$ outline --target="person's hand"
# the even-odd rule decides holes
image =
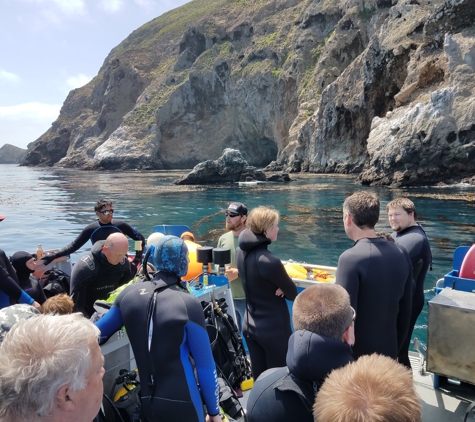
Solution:
[[[278,288],[275,293],[276,296],[284,297],[284,292],[279,288]]]
[[[32,306],[34,306],[37,310],[41,311],[41,306],[38,302],[34,301],[32,304]]]
[[[230,282],[238,278],[239,274],[238,270],[237,268],[233,268],[229,265],[225,267],[225,275],[228,279]]]
[[[54,254],[50,253],[43,256],[40,261],[42,261],[43,265],[46,266],[50,264],[55,258]]]
[[[220,414],[213,416],[207,415],[206,418],[206,422],[222,422],[222,418],[221,418]]]

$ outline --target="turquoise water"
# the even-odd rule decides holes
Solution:
[[[187,224],[199,242],[213,247],[224,230],[224,216],[221,212],[231,200],[243,202],[250,208],[260,205],[274,206],[282,214],[278,241],[271,245],[271,250],[280,258],[332,266],[336,266],[340,253],[353,245],[343,231],[341,205],[346,197],[361,188],[353,177],[325,175],[292,176],[295,180],[287,184],[267,184],[245,187],[235,185],[204,187],[175,186],[171,183],[183,173],[176,172],[86,172],[77,170],[28,168],[11,165],[0,165],[0,177],[2,188],[0,195],[0,213],[8,216],[0,225],[1,240],[0,247],[10,255],[18,250],[34,251],[40,242],[45,250],[61,247],[71,242],[84,226],[94,220],[93,205],[99,198],[106,197],[114,200],[115,218],[126,220],[147,237],[156,224]],[[439,188],[414,188],[410,189],[362,188],[373,190],[380,196],[382,206],[381,217],[377,227],[378,231],[390,231],[384,205],[397,196],[408,196],[415,202],[421,222],[430,240],[434,260],[433,271],[428,273],[425,288],[429,290],[435,286],[436,281],[452,269],[452,252],[459,245],[471,245],[475,238],[475,202],[463,200],[448,200],[454,195],[465,194],[474,199],[475,187],[458,186]],[[425,326],[427,319],[426,306],[416,325]],[[91,247],[89,243],[71,257],[74,261]],[[415,330],[415,335],[425,341],[426,335],[423,327]],[[425,297],[431,298],[434,293],[428,292]]]

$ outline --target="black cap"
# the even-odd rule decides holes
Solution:
[[[228,206],[227,211],[231,213],[234,213],[247,216],[247,212],[248,212],[247,208],[244,204],[237,202],[233,202]]]

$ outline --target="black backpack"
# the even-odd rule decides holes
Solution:
[[[59,294],[64,293],[69,295],[70,287],[70,276],[64,272],[55,268],[51,268],[53,269],[46,270],[42,275],[40,279],[43,284],[43,290],[47,299],[51,297]]]

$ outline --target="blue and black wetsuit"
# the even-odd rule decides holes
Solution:
[[[105,240],[109,235],[117,232],[121,232],[133,240],[140,241],[142,245],[141,250],[136,252],[135,260],[139,262],[142,257],[142,253],[145,246],[145,239],[142,234],[125,222],[120,220],[113,219],[110,224],[103,224],[98,220],[85,227],[76,239],[59,251],[51,255],[51,260],[68,255],[75,252],[90,240],[91,240],[92,244],[100,240]]]
[[[27,293],[22,290],[18,284],[18,280],[15,271],[3,250],[0,249],[0,309],[10,306],[10,298],[20,303],[23,303],[31,305],[34,301]]]
[[[178,284],[180,280],[177,276],[164,272],[159,272],[151,282],[137,283],[126,288],[117,298],[114,305],[108,313],[96,323],[101,332],[101,343],[124,325],[128,334],[140,374],[142,406],[149,421],[174,421],[201,422],[205,420],[205,412],[203,408],[203,399],[208,413],[213,416],[219,414],[219,392],[216,369],[211,350],[202,307],[197,298],[182,289]],[[198,380],[195,379],[191,357],[193,358]]]

